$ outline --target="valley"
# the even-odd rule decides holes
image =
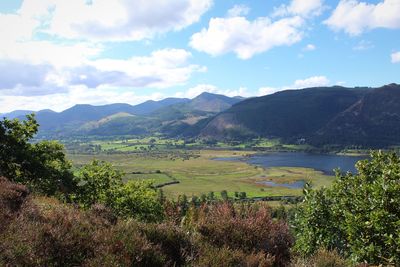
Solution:
[[[219,197],[221,191],[226,190],[231,198],[235,192],[245,192],[247,197],[281,196],[290,195],[301,195],[302,188],[293,189],[282,187],[274,187],[264,186],[258,182],[266,180],[278,182],[292,183],[301,180],[310,181],[316,187],[330,184],[334,177],[310,168],[292,167],[280,167],[264,168],[237,161],[217,161],[213,158],[247,156],[255,152],[249,151],[221,150],[194,150],[190,151],[176,150],[166,150],[161,152],[114,153],[110,154],[102,153],[95,155],[69,154],[68,158],[78,167],[88,163],[95,158],[111,162],[115,167],[125,173],[124,180],[152,179],[155,185],[176,181],[180,182],[162,187],[162,189],[169,198],[174,199],[185,193],[188,197],[206,195],[212,192]]]
[[[355,171],[354,164],[360,157],[338,160],[333,155],[326,166],[323,159],[325,154],[352,155],[366,155],[372,147],[396,151],[400,142],[400,106],[400,85],[392,84],[378,88],[368,88],[364,87],[348,88],[337,86],[288,90],[265,96],[249,98],[233,97],[209,93],[203,93],[192,99],[182,98],[169,98],[159,101],[147,101],[138,105],[116,104],[102,106],[78,105],[59,113],[48,110],[36,112],[36,118],[40,125],[36,141],[52,139],[62,142],[76,169],[94,159],[108,161],[124,173],[124,180],[154,180],[154,186],[162,188],[168,198],[177,199],[179,195],[196,196],[211,194],[219,195],[225,189],[230,197],[241,193],[248,198],[272,196],[301,195],[303,186],[290,186],[310,182],[317,188],[330,185],[334,174],[332,170],[337,167],[352,166],[351,172]],[[284,152],[284,164],[274,165],[270,158],[262,159],[261,153]],[[19,110],[5,115],[11,118],[24,119],[23,115],[32,112]],[[235,161],[216,161],[215,158],[228,158],[247,157],[257,154],[252,159]],[[310,153],[314,153],[310,160],[314,164],[306,163]],[[290,155],[299,160],[291,160]]]
[[[93,160],[97,159],[111,162],[116,168],[124,172],[124,180],[153,180],[156,187],[160,186],[167,197],[171,199],[177,199],[179,195],[196,196],[207,195],[211,192],[219,199],[221,191],[226,190],[229,196],[233,198],[237,193],[244,192],[247,198],[252,198],[272,196],[301,196],[303,186],[290,188],[286,186],[275,186],[268,183],[272,182],[278,184],[292,184],[298,182],[310,182],[314,187],[329,186],[334,179],[332,169],[340,166],[333,166],[329,174],[318,169],[318,165],[313,168],[290,164],[290,159],[284,159],[289,163],[264,167],[259,164],[254,165],[251,161],[257,160],[259,153],[269,153],[273,155],[291,155],[299,160],[306,155],[315,155],[313,160],[326,158],[325,154],[314,154],[322,152],[310,146],[281,144],[278,140],[256,139],[241,143],[236,142],[219,142],[213,143],[199,142],[187,142],[183,139],[172,139],[157,137],[135,138],[126,136],[123,140],[108,139],[102,140],[94,139],[63,141],[67,151],[68,158],[73,162],[75,167],[79,168]],[[355,161],[362,158],[356,156],[349,158],[331,155],[330,157],[344,158],[338,165],[348,162],[346,166],[353,165]],[[341,151],[345,154],[351,152],[366,153],[366,151]],[[234,160],[238,158],[243,158],[243,160]],[[315,153],[309,154],[306,151]]]

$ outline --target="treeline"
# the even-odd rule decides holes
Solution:
[[[46,141],[29,143],[37,131],[38,126],[33,116],[28,116],[26,121],[6,120],[0,121],[0,175],[8,178],[0,178],[0,266],[7,266],[338,266],[365,266],[369,264],[395,266],[400,265],[400,158],[394,153],[373,152],[370,160],[357,162],[358,174],[336,174],[337,178],[332,187],[315,190],[306,184],[303,202],[288,210],[283,207],[271,208],[263,204],[238,201],[247,197],[238,191],[234,198],[229,198],[227,192],[223,191],[218,199],[213,192],[203,196],[189,198],[183,195],[175,201],[169,200],[148,181],[122,183],[122,174],[108,163],[95,160],[73,172],[69,163],[60,144]]]

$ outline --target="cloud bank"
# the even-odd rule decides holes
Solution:
[[[350,35],[359,35],[368,30],[379,28],[396,29],[400,29],[400,1],[396,0],[385,0],[382,2],[375,4],[366,3],[353,0],[341,0],[332,14],[324,23],[332,29],[336,31],[343,31]]]

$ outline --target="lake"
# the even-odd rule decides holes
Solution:
[[[334,174],[333,169],[339,168],[343,172],[349,171],[355,173],[356,171],[354,164],[358,161],[368,158],[368,156],[347,156],[343,155],[321,154],[301,152],[270,152],[272,153],[256,154],[249,157],[223,158],[217,158],[214,160],[226,160],[230,161],[232,160],[236,161],[237,160],[244,161],[250,164],[261,166],[266,168],[271,167],[299,167],[312,168],[324,172],[325,174],[332,175]]]
[[[358,161],[368,158],[368,156],[347,156],[343,155],[321,154],[298,152],[272,152],[270,153],[252,155],[248,157],[224,158],[215,158],[215,160],[230,161],[243,161],[253,165],[261,166],[266,168],[271,167],[299,167],[312,168],[321,171],[326,174],[330,175],[334,175],[334,169],[339,168],[343,172],[349,171],[356,174],[355,163]],[[270,181],[263,181],[257,182],[270,186],[278,186],[290,188],[302,188],[305,182],[302,180],[289,184],[280,184]]]

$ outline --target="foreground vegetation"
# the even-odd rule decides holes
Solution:
[[[102,205],[95,205],[86,211],[61,203],[53,198],[29,196],[26,187],[12,184],[3,179],[0,183],[0,199],[1,209],[0,218],[3,223],[0,232],[0,264],[8,266],[188,266],[286,266],[290,259],[289,249],[293,241],[286,223],[280,220],[276,221],[271,218],[267,207],[235,207],[230,203],[197,207],[190,207],[191,216],[186,216],[184,220],[179,220],[181,210],[176,206],[170,206],[166,211],[166,218],[160,223],[144,223],[134,220],[126,220],[116,217],[111,210]]]
[[[271,208],[262,203],[235,202],[236,196],[230,198],[227,191],[221,191],[220,200],[212,194],[188,198],[183,194],[176,200],[170,200],[149,181],[124,181],[122,173],[107,162],[95,160],[73,169],[58,143],[45,141],[36,143],[28,142],[37,131],[37,123],[31,115],[25,122],[5,120],[0,122],[0,177],[0,192],[0,265],[9,266],[247,266],[354,266],[378,265],[398,266],[400,261],[400,159],[397,154],[378,151],[371,154],[371,159],[357,162],[358,174],[337,174],[331,187],[312,188],[307,184],[304,190],[304,201],[296,206]],[[193,160],[202,160],[200,155]]]

